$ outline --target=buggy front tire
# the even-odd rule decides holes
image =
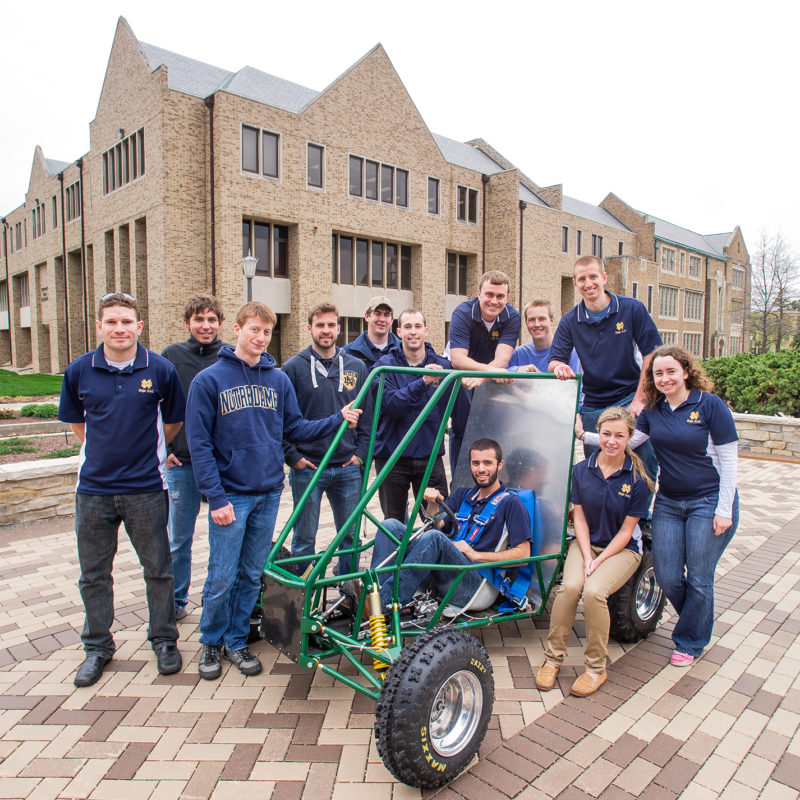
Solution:
[[[666,598],[655,577],[651,547],[646,541],[642,558],[636,571],[626,583],[615,593],[608,598],[608,606],[610,618],[610,636],[620,642],[631,643],[637,642],[645,638],[655,631],[663,614]]]
[[[491,664],[485,650],[478,640],[466,632],[450,629],[436,629],[418,637],[401,651],[400,658],[391,665],[384,680],[376,708],[375,732],[378,751],[387,769],[400,781],[418,788],[435,788],[449,783],[468,765],[477,752],[486,733],[493,705],[494,689]]]

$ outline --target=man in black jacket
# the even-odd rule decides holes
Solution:
[[[294,387],[300,411],[307,420],[317,420],[330,416],[355,399],[368,377],[369,371],[363,362],[335,345],[340,332],[339,315],[336,306],[330,303],[321,303],[308,312],[308,330],[312,339],[312,344],[287,361],[282,367]],[[371,422],[371,400],[368,396],[365,402],[366,408],[357,425],[346,432],[295,523],[292,546],[292,556],[314,555],[322,494],[326,494],[331,505],[337,531],[341,528],[359,500],[362,486],[362,466],[366,458]],[[285,461],[291,467],[290,480],[294,504],[298,503],[333,439],[332,435],[316,440],[295,444],[284,440]],[[350,571],[350,555],[339,558],[339,575]],[[352,530],[342,543],[344,547],[352,547]]]
[[[191,573],[192,544],[196,520],[200,507],[201,497],[194,478],[185,432],[183,427],[168,446],[167,471],[166,475],[169,492],[169,513],[168,530],[175,582],[175,614],[178,621],[186,616]],[[161,354],[176,367],[185,395],[188,395],[189,386],[197,373],[216,362],[218,351],[225,343],[218,338],[218,332],[224,317],[221,307],[215,297],[209,294],[196,294],[187,301],[184,312],[184,321],[190,335],[186,341],[168,345]]]

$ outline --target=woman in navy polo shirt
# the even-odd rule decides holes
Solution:
[[[722,399],[711,392],[714,385],[687,351],[670,344],[656,349],[645,377],[645,408],[638,419],[636,440],[648,434],[660,465],[659,486],[653,513],[653,554],[656,579],[679,615],[672,637],[676,646],[670,660],[674,666],[689,666],[701,654],[711,639],[714,608],[713,586],[716,564],[738,526],[737,463],[737,434],[731,412]]]
[[[536,686],[543,691],[552,689],[565,654],[578,603],[582,595],[586,628],[585,671],[573,684],[571,694],[582,697],[592,694],[606,681],[606,662],[610,620],[606,599],[624,584],[636,570],[641,560],[642,548],[638,520],[647,514],[652,485],[639,458],[629,447],[635,428],[634,418],[626,408],[612,407],[602,412],[598,421],[599,450],[574,467],[571,488],[576,540],[570,545],[563,572],[563,578],[552,609],[544,661],[536,676]]]

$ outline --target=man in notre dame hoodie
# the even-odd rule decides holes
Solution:
[[[355,426],[361,412],[346,405],[338,413],[317,421],[308,421],[301,415],[289,378],[275,367],[275,360],[265,352],[277,317],[264,303],[248,302],[239,310],[234,328],[237,340],[236,348],[221,347],[217,363],[199,373],[192,383],[187,404],[187,437],[198,487],[209,500],[209,560],[200,628],[203,651],[198,668],[201,677],[211,680],[221,675],[220,652],[224,645],[224,657],[235,664],[243,675],[254,675],[262,671],[259,659],[248,651],[249,619],[259,592],[261,573],[271,546],[273,530],[284,481],[282,440],[303,441],[331,434],[344,419]]]
[[[309,420],[321,419],[335,413],[355,399],[369,376],[369,370],[362,361],[337,347],[336,341],[341,331],[337,306],[326,302],[312,308],[308,316],[308,330],[312,339],[312,344],[287,361],[283,367],[295,390],[301,413]],[[292,545],[292,556],[307,556],[314,554],[322,494],[326,495],[331,506],[337,531],[341,529],[360,499],[362,486],[362,466],[366,460],[371,424],[371,392],[357,426],[345,433],[324,470],[317,477],[317,482],[295,523]],[[318,470],[318,466],[334,438],[334,434],[297,444],[284,439],[284,459],[291,469],[289,477],[295,507]],[[342,575],[351,571],[352,555],[341,555],[338,564],[338,574]],[[343,549],[352,548],[354,533],[352,527],[340,544]]]

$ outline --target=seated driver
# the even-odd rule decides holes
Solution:
[[[455,490],[445,501],[460,519],[457,540],[447,537],[453,523],[448,517],[440,523],[439,528],[426,531],[410,542],[404,556],[404,564],[442,564],[465,565],[473,562],[490,563],[530,557],[531,548],[531,525],[527,511],[517,496],[508,491],[498,476],[503,464],[501,446],[493,439],[481,438],[472,443],[469,453],[474,486]],[[400,569],[398,601],[401,607],[407,605],[418,590],[425,589],[432,580],[437,594],[443,598],[459,573],[463,576],[449,601],[451,605],[462,607],[467,604],[480,586],[484,576],[477,569],[461,573],[455,570]],[[372,568],[393,564],[396,544],[379,529],[373,547]],[[385,609],[391,608],[394,572],[379,575],[381,602]],[[427,488],[424,495],[429,515],[439,512],[437,502],[444,499],[437,489]],[[389,519],[384,522],[385,527],[400,540],[404,536],[405,526],[397,520]],[[505,533],[508,537],[506,549],[495,551]]]

